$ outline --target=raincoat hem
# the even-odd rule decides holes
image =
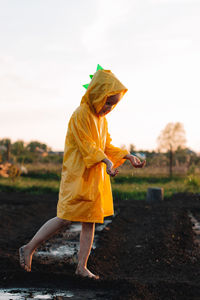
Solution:
[[[57,214],[57,218],[58,216],[61,220],[62,219],[75,222],[84,222],[88,223],[86,222],[91,223],[104,223],[104,218],[100,220],[100,219],[97,220],[96,218],[95,220],[93,219],[77,218],[69,217],[70,218],[66,217],[67,218],[62,217]]]
[[[66,217],[60,216],[58,213],[57,216],[58,218],[63,219],[69,221],[76,222],[97,223],[104,223],[104,218],[111,216],[115,215],[114,214],[113,210],[112,212],[104,214],[103,219],[92,219],[80,218]]]
[[[104,214],[104,217],[108,217],[109,216],[114,215],[114,214],[113,210],[112,212]]]

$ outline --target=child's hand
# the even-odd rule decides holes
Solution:
[[[113,177],[117,175],[119,172],[119,170],[117,169],[113,169],[112,165],[111,167],[107,165],[106,171],[107,173],[108,174]]]
[[[117,169],[113,169],[113,163],[108,159],[106,158],[101,161],[104,162],[106,165],[106,170],[107,174],[108,174],[113,177],[117,175],[119,172],[119,170]]]
[[[145,166],[146,164],[146,160],[145,160],[141,162],[139,158],[133,155],[126,155],[125,159],[126,158],[129,159],[132,165],[136,168],[141,168]]]

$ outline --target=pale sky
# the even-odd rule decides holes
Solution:
[[[156,149],[157,145],[156,140],[160,133],[169,122],[183,122],[186,133],[187,145],[190,149],[200,152],[200,90],[199,86],[200,78],[200,1],[188,0],[11,0],[0,0],[0,138],[11,138],[12,142],[23,140],[27,143],[33,140],[44,142],[55,150],[63,151],[66,132],[69,119],[74,110],[78,107],[85,90],[81,85],[90,82],[89,74],[94,74],[98,63],[105,69],[110,69],[129,90],[121,101],[107,117],[111,136],[115,146],[134,144],[136,149],[151,150]]]

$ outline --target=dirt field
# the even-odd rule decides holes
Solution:
[[[95,273],[100,275],[101,279],[97,281],[86,279],[77,279],[74,275],[75,265],[70,264],[64,259],[58,261],[54,260],[50,262],[33,260],[32,273],[26,273],[19,267],[18,258],[18,248],[29,240],[41,225],[56,214],[57,195],[31,195],[16,193],[0,193],[0,287],[43,287],[54,290],[61,288],[66,289],[77,290],[80,296],[85,295],[82,299],[102,299],[171,300],[175,299],[186,300],[195,300],[200,299],[200,248],[195,242],[195,235],[192,228],[191,220],[187,213],[191,212],[200,221],[200,195],[184,194],[178,194],[159,204],[148,204],[144,201],[131,200],[121,201],[115,200],[115,207],[119,212],[110,225],[101,232],[97,248],[93,250],[89,259],[88,267]],[[53,242],[54,237],[47,242]],[[77,297],[72,299],[81,299]]]

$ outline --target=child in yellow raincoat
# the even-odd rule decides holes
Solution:
[[[73,221],[82,222],[82,230],[80,236],[80,249],[78,257],[78,262],[76,274],[84,277],[99,278],[87,269],[87,262],[93,241],[94,235],[95,223],[103,223],[106,216],[113,215],[113,201],[110,180],[110,176],[116,176],[118,172],[116,168],[122,164],[127,158],[134,167],[140,168],[145,165],[145,160],[141,163],[139,159],[128,152],[112,145],[107,122],[105,115],[113,109],[128,90],[115,76],[110,70],[98,69],[94,75],[81,102],[79,107],[75,110],[70,119],[66,136],[58,203],[57,206],[57,216],[49,220],[42,226],[29,243],[23,246],[19,249],[20,261],[21,266],[27,271],[31,272],[32,255],[38,246],[64,226],[69,224]]]

